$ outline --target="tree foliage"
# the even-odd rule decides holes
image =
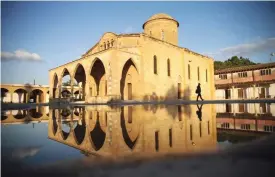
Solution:
[[[216,61],[214,62],[214,66],[215,70],[218,70],[228,68],[243,66],[252,65],[258,64],[251,61],[247,58],[243,58],[242,55],[240,58],[236,56],[234,56],[225,61],[224,62],[220,61]]]
[[[64,86],[70,86],[71,84],[71,80],[69,80],[63,83],[61,84]],[[74,83],[74,86],[78,86],[77,83]]]

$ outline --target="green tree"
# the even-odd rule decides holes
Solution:
[[[225,61],[224,62],[220,61],[216,61],[214,62],[214,66],[215,70],[218,70],[227,68],[238,67],[242,66],[253,65],[258,64],[256,63],[255,63],[249,60],[249,58],[244,58],[241,56],[240,58],[236,56],[234,56]]]

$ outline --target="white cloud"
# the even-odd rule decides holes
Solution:
[[[211,52],[205,54],[208,55],[218,60],[225,60],[233,56],[241,56],[245,57],[250,56],[256,53],[269,52],[267,51],[274,50],[275,52],[275,36],[274,38],[270,38],[262,40],[258,40],[254,42],[251,43],[241,44],[234,46],[223,48],[216,52]]]
[[[134,30],[135,29],[131,26],[128,26],[124,31],[124,33],[132,33]]]
[[[13,52],[1,52],[1,60],[4,61],[16,60],[27,61],[42,61],[40,56],[36,53],[31,53],[25,50],[19,49]]]

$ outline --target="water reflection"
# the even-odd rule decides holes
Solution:
[[[167,153],[178,153],[204,151],[211,150],[215,150],[217,138],[216,135],[216,114],[214,105],[201,105],[163,106],[154,106],[130,106],[113,108],[101,106],[99,107],[88,107],[76,108],[69,110],[57,110],[59,109],[50,110],[50,116],[48,130],[48,137],[51,139],[80,150],[84,155],[91,154],[102,156],[109,156],[114,157],[140,153],[148,155]]]
[[[16,124],[25,123],[36,122],[47,121],[49,118],[49,108],[47,107],[38,107],[37,105],[37,107],[29,109],[8,110],[2,110],[1,113],[1,123],[4,124]]]

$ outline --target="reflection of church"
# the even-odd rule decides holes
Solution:
[[[195,90],[198,83],[201,83],[203,96],[207,99],[213,99],[215,91],[214,88],[214,78],[213,59],[179,46],[179,39],[178,35],[179,31],[179,22],[167,14],[156,14],[149,18],[143,25],[144,31],[140,33],[126,34],[117,34],[110,32],[106,32],[95,45],[78,59],[52,69],[49,71],[50,89],[50,98],[62,98],[62,84],[65,76],[69,76],[71,83],[71,87],[68,94],[75,93],[74,84],[81,85],[81,89],[79,89],[80,100],[87,102],[106,102],[112,100],[156,100],[179,99],[196,99]]]
[[[197,105],[171,106],[156,106],[144,105],[146,106],[116,108],[102,107],[97,107],[76,108],[72,110],[50,110],[50,114],[48,136],[51,139],[78,149],[85,154],[89,154],[113,157],[129,155],[136,153],[141,153],[147,155],[165,153],[180,153],[196,151],[214,150],[216,146],[216,131],[215,110],[213,105],[204,105],[201,110],[202,116],[201,121],[196,115]]]

